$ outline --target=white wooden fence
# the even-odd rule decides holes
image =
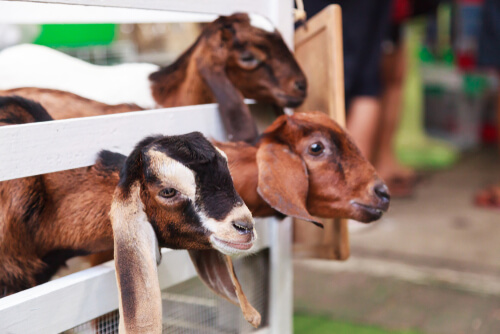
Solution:
[[[105,149],[127,154],[140,139],[151,134],[173,135],[194,131],[200,131],[209,137],[224,141],[225,135],[216,104],[209,104],[94,117],[50,122],[0,127],[0,181],[93,165],[98,151]],[[181,21],[202,19],[200,15],[190,16],[183,12],[210,14],[207,18],[212,19],[214,14],[227,15],[236,12],[251,12],[266,16],[278,27],[287,43],[292,47],[293,32],[292,0],[42,0],[28,1],[0,1],[0,23],[19,23],[64,22],[70,23],[85,22],[95,22],[95,12],[101,12],[99,20],[112,22],[139,22],[163,20]],[[113,263],[103,265],[72,274],[25,291],[0,299],[0,333],[57,333],[74,327],[116,309],[118,305],[117,291]],[[280,222],[273,219],[257,221],[259,233],[259,249],[270,247],[270,266],[269,327],[260,330],[267,333],[284,334],[292,332],[292,303],[291,230],[290,219]],[[162,289],[197,276],[186,251],[174,251],[165,249],[159,269],[160,284]],[[75,5],[96,7],[80,7],[86,10],[75,10]],[[103,7],[117,7],[116,11]]]

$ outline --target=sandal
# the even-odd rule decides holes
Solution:
[[[475,205],[482,207],[496,209],[500,209],[500,185],[494,185],[496,186],[491,186],[480,191],[475,195],[474,201]]]

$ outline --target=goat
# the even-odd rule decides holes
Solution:
[[[387,186],[377,175],[373,166],[365,159],[348,134],[337,123],[322,112],[309,112],[279,116],[264,132],[255,146],[243,142],[231,143],[214,142],[215,146],[224,151],[228,158],[230,171],[237,191],[250,209],[254,217],[263,217],[281,215],[287,215],[319,224],[313,216],[325,218],[347,218],[365,222],[369,222],[379,219],[389,206],[390,196]]]
[[[167,137],[161,136],[149,137],[140,142],[128,157],[107,151],[100,152],[95,166],[0,182],[0,291],[7,295],[47,281],[69,257],[115,248],[117,277],[120,295],[121,328],[129,332],[161,332],[161,298],[157,280],[156,263],[160,260],[159,247],[190,250],[190,256],[203,281],[218,294],[241,307],[246,319],[256,327],[260,322],[260,314],[248,303],[234,272],[229,255],[249,253],[257,236],[250,212],[234,188],[225,155],[200,134],[196,133]],[[20,124],[35,121],[48,121],[50,117],[39,104],[16,97],[4,97],[0,100],[1,124]]]
[[[210,103],[217,102],[230,140],[250,142],[257,137],[257,131],[249,110],[243,101],[243,96],[282,107],[297,107],[302,103],[306,95],[307,84],[305,76],[278,31],[271,27],[257,28],[255,16],[240,13],[229,16],[222,16],[206,26],[196,42],[171,65],[161,69],[151,64],[126,64],[113,67],[107,67],[91,65],[44,47],[32,45],[20,45],[0,52],[0,90],[19,88],[14,90],[0,91],[0,95],[18,95],[40,102],[57,119],[139,110],[143,107],[150,109],[155,106],[168,107]],[[106,104],[93,103],[85,99],[92,99]],[[125,105],[127,101],[138,105]],[[39,87],[43,90],[23,87]],[[64,95],[64,90],[73,93]],[[22,71],[18,70],[21,61]]]

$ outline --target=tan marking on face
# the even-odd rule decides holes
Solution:
[[[226,153],[220,149],[214,146],[219,153],[224,157],[227,162],[228,159]]]
[[[166,187],[170,187],[175,189],[185,196],[194,201],[196,193],[196,185],[194,172],[176,160],[168,157],[165,153],[152,149],[146,153],[150,159],[150,167],[155,175],[162,181]]]

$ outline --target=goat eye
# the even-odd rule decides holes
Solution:
[[[172,188],[164,188],[166,189],[162,189],[159,193],[159,197],[160,196],[164,198],[170,198],[174,197],[177,193],[177,190],[176,190]]]
[[[324,148],[323,144],[321,142],[317,142],[310,145],[308,150],[309,154],[314,155],[312,156],[316,156],[320,155],[323,152]]]
[[[255,58],[253,55],[254,54],[249,53],[245,53],[240,56],[240,60],[244,61],[245,62],[250,62],[256,59]]]
[[[245,52],[240,55],[239,60],[243,63],[245,67],[254,67],[260,64],[260,60],[255,57],[252,53],[248,52]]]

